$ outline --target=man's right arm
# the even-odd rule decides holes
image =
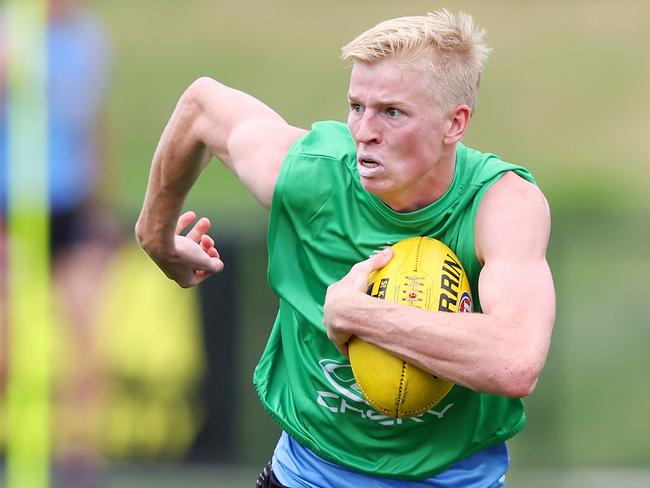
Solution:
[[[208,78],[200,78],[187,89],[180,99],[162,135],[154,155],[144,204],[136,226],[136,235],[139,243],[164,272],[182,286],[193,286],[210,274],[221,271],[222,263],[202,246],[201,238],[210,226],[206,219],[202,219],[186,237],[178,235],[178,220],[187,195],[201,172],[213,156],[217,156],[240,180],[264,207],[270,208],[273,192],[283,160],[289,148],[305,131],[288,125],[277,113],[253,97]]]

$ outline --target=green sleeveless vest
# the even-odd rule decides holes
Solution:
[[[339,122],[319,122],[291,147],[284,161],[274,192],[268,234],[268,281],[279,298],[279,311],[267,345],[254,374],[254,382],[263,406],[282,429],[321,457],[348,468],[371,474],[401,479],[422,479],[432,476],[461,459],[492,444],[510,438],[523,428],[525,419],[521,400],[477,393],[458,385],[433,409],[417,417],[401,419],[388,418],[373,410],[356,388],[350,365],[329,340],[322,322],[325,288],[347,274],[353,264],[366,258],[379,248],[411,236],[430,236],[447,244],[461,260],[470,280],[476,312],[481,312],[477,286],[480,267],[474,248],[474,222],[480,201],[486,190],[506,171],[514,171],[528,180],[534,181],[526,169],[503,162],[491,154],[484,154],[459,144],[457,149],[456,172],[452,185],[440,199],[423,209],[408,213],[395,212],[361,186],[357,172],[355,147],[347,127]]]

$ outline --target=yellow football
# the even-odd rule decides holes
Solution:
[[[432,311],[473,312],[470,286],[462,264],[452,250],[440,241],[426,237],[415,237],[403,240],[392,246],[394,256],[386,266],[371,274],[368,281],[368,294],[379,299]],[[390,417],[410,417],[419,415],[432,408],[444,398],[453,387],[453,383],[437,377],[413,365],[390,353],[355,336],[349,342],[349,358],[356,382],[368,402],[378,411]]]

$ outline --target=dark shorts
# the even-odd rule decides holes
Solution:
[[[89,215],[86,206],[80,205],[80,206],[54,213],[49,216],[49,250],[50,258],[54,259],[64,251],[78,244],[86,242],[90,238],[89,223]],[[7,258],[6,253],[7,224],[6,219],[7,215],[3,210],[0,216],[0,264],[3,264],[3,260]]]
[[[88,238],[87,223],[87,215],[85,206],[80,206],[50,215],[50,253],[52,257],[55,257],[63,251],[77,244],[82,243]]]
[[[278,481],[275,475],[272,470],[271,460],[269,461],[260,474],[257,479],[255,487],[258,488],[287,488]]]

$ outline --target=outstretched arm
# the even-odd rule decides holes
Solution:
[[[512,397],[528,396],[534,388],[547,356],[555,313],[555,299],[552,278],[545,256],[550,226],[549,206],[538,188],[509,172],[490,188],[480,206],[476,224],[476,252],[483,266],[479,279],[479,292],[483,313],[459,314],[427,311],[388,302],[365,295],[365,281],[370,271],[386,264],[388,258],[377,255],[355,266],[346,277],[329,287],[324,307],[324,321],[331,339],[345,353],[345,343],[352,334],[386,349],[436,375],[477,391]]]
[[[232,89],[209,78],[200,78],[187,89],[180,99],[162,135],[154,155],[144,204],[136,226],[136,237],[143,248],[166,274],[183,286],[194,286],[211,274],[221,271],[223,265],[217,256],[208,254],[201,240],[210,227],[207,219],[201,219],[186,237],[178,235],[181,229],[190,224],[193,219],[178,222],[182,206],[192,186],[203,169],[214,155],[233,172],[263,206],[270,208],[273,191],[284,156],[293,142],[306,131],[289,125],[274,111],[258,100],[240,91]]]

